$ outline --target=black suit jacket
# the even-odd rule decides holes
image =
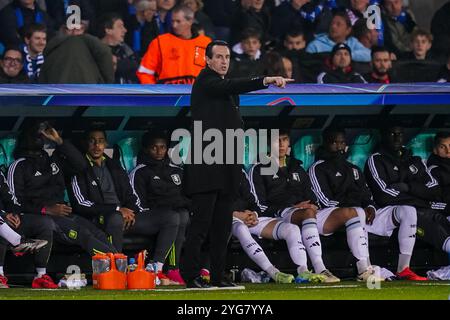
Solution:
[[[194,140],[193,129],[194,121],[201,121],[203,134],[206,130],[213,128],[217,129],[221,131],[225,142],[225,135],[226,129],[235,129],[244,128],[242,119],[239,110],[239,94],[261,89],[265,88],[262,78],[224,79],[217,73],[207,67],[201,71],[193,86],[191,96],[191,104],[192,122],[191,133],[192,137],[191,150],[194,150]],[[219,191],[236,195],[239,188],[241,165],[209,164],[187,164],[185,174],[185,190],[187,194],[199,193],[213,191]],[[210,142],[202,144],[201,148],[202,152]],[[190,152],[192,163],[194,160],[194,155]],[[224,159],[226,159],[226,150],[224,149]]]

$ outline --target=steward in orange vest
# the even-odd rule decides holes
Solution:
[[[193,36],[191,29],[194,19],[194,14],[192,10],[184,6],[173,8],[172,17],[172,25],[173,33],[162,34],[153,40],[150,44],[147,51],[142,60],[138,70],[137,75],[141,84],[192,84],[199,73],[206,66],[205,53],[207,45],[211,42],[210,38],[203,35]]]

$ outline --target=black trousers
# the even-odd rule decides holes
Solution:
[[[174,210],[160,208],[162,209],[153,209],[148,212],[135,214],[135,223],[130,229],[125,231],[125,234],[130,235],[150,236],[155,235],[157,236],[155,250],[151,258],[156,262],[164,263],[165,259],[176,239],[180,222],[180,214]],[[104,231],[111,237],[114,247],[121,252],[123,248],[124,226],[124,221],[122,216],[119,212],[114,212],[104,216]]]
[[[184,278],[188,281],[198,276],[201,268],[202,259],[201,252],[202,246],[209,233],[210,249],[209,253],[211,265],[211,281],[216,282],[222,280],[223,274],[225,267],[228,240],[231,233],[232,217],[232,207],[233,196],[217,191],[213,192],[194,194],[192,200],[193,215],[188,230],[187,237],[184,248],[184,252],[181,264]]]
[[[27,238],[31,238],[43,240],[47,240],[48,244],[35,253],[34,256],[35,268],[44,268],[47,266],[51,251],[53,240],[53,223],[50,217],[40,215],[30,214],[21,214],[20,217],[21,223],[18,229],[14,230],[18,233],[27,237]],[[0,244],[0,266],[3,266],[8,245],[3,240]]]
[[[445,216],[440,212],[434,210],[428,209],[421,209],[417,208],[417,238],[422,240],[432,245],[441,251],[445,241],[450,235],[450,223]]]
[[[72,215],[67,217],[52,217],[55,224],[55,237],[57,241],[67,244],[79,246],[91,255],[94,255],[99,252],[106,253],[110,252],[114,253],[118,252],[114,246],[109,242],[106,234],[87,219],[77,215]]]

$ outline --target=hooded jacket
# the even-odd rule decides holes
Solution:
[[[365,208],[369,206],[375,206],[371,193],[367,185],[362,171],[355,165],[346,160],[346,154],[341,154],[328,152],[322,145],[316,152],[316,162],[312,164],[308,172],[312,183],[313,189],[322,207],[360,207]]]
[[[286,208],[291,207],[301,202],[310,200],[312,204],[317,204],[317,199],[312,189],[310,180],[306,172],[302,166],[302,162],[294,158],[286,157],[286,167],[280,167],[275,175],[261,175],[261,169],[270,167],[270,164],[266,165],[259,163],[254,165],[249,171],[249,175],[252,192],[254,194],[259,210],[263,216],[275,217],[280,215],[282,210]]]
[[[366,163],[364,172],[369,186],[372,191],[375,201],[379,206],[400,205],[409,205],[421,208],[441,209],[442,205],[438,203],[440,195],[440,189],[437,181],[430,172],[425,163],[420,157],[412,155],[411,151],[405,148],[395,153],[381,147],[380,151],[371,155]]]
[[[154,208],[168,208],[172,209],[189,208],[190,204],[190,200],[182,193],[183,173],[183,169],[171,163],[168,157],[162,160],[156,160],[143,153],[140,153],[137,160],[137,166],[130,174],[130,181],[134,192],[137,197],[139,206],[142,211],[152,210]]]
[[[85,167],[81,153],[68,141],[64,141],[62,145],[57,147],[52,156],[49,156],[47,152],[43,150],[35,154],[25,150],[23,151],[19,150],[15,155],[16,161],[11,164],[8,171],[8,184],[15,204],[20,206],[22,213],[41,214],[44,207],[65,203],[64,199],[65,181],[64,172],[81,172]]]
[[[365,47],[355,38],[351,36],[346,39],[345,43],[350,47],[352,55],[352,60],[360,62],[371,62],[371,50]],[[306,49],[306,52],[311,53],[331,52],[336,43],[329,38],[328,34],[324,33],[319,35],[311,42],[310,42]]]

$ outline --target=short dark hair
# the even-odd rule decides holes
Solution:
[[[301,29],[297,28],[295,29],[290,30],[285,34],[284,38],[286,41],[287,37],[295,38],[294,37],[302,36],[305,37],[305,32]]]
[[[337,16],[342,17],[345,21],[347,25],[347,27],[352,28],[352,24],[350,19],[346,11],[342,9],[337,9],[339,10],[334,11],[332,17],[333,18]]]
[[[105,30],[108,29],[112,29],[114,25],[114,23],[118,20],[122,20],[122,19],[121,15],[113,12],[109,12],[111,13],[107,13],[100,17],[100,21],[98,27],[98,36],[100,39],[105,37],[106,33]]]
[[[391,53],[389,49],[387,47],[381,46],[373,46],[371,50],[371,59],[373,60],[375,53],[382,52],[386,52],[390,54]]]
[[[167,146],[169,140],[167,131],[161,130],[151,130],[146,132],[145,132],[143,136],[142,137],[141,144],[142,148],[147,148],[151,146],[155,143],[156,140],[164,140]]]
[[[23,30],[23,37],[28,39],[32,37],[35,32],[40,32],[47,33],[47,29],[46,25],[37,23],[33,23],[29,25]]]
[[[107,134],[104,128],[96,126],[94,126],[89,128],[84,132],[83,136],[83,140],[86,144],[88,142],[90,134],[94,132],[102,132],[106,140],[107,140]]]
[[[441,141],[441,140],[450,138],[450,131],[441,131],[437,132],[434,138],[434,145],[435,147],[439,145]]]
[[[218,46],[225,46],[228,48],[229,48],[229,44],[225,41],[221,40],[215,40],[211,42],[210,42],[207,47],[206,50],[206,56],[211,59],[213,56],[213,47],[217,45]]]
[[[322,133],[322,137],[323,143],[327,143],[333,141],[333,139],[335,139],[337,135],[342,134],[345,136],[346,136],[346,132],[344,128],[340,127],[339,127],[332,126],[325,128]]]
[[[290,136],[290,130],[286,128],[282,128],[280,129],[279,130],[279,136],[285,135]]]
[[[360,39],[365,35],[370,32],[369,28],[367,26],[367,19],[363,18],[359,19],[358,19],[353,26],[353,36],[359,40]]]
[[[252,28],[247,28],[242,31],[240,35],[240,41],[242,41],[251,38],[257,38],[261,43],[262,36],[260,32],[256,29]]]
[[[20,53],[23,61],[23,54],[19,46],[13,45],[8,45],[5,49],[1,56],[0,57],[2,59],[3,59],[8,51],[16,51]]]

